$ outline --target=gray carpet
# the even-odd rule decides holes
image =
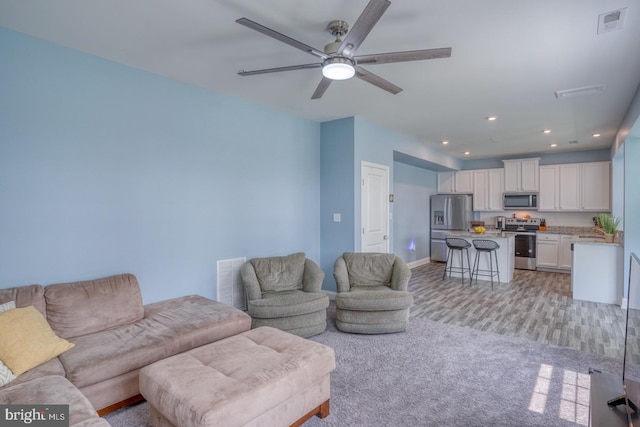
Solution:
[[[621,361],[562,347],[444,324],[424,319],[413,318],[406,333],[370,336],[347,334],[337,331],[332,321],[326,332],[311,339],[335,348],[337,367],[331,378],[331,414],[323,420],[313,417],[304,426],[455,426],[572,426],[588,424],[588,367],[595,367],[604,372],[617,373],[621,372]],[[149,418],[148,405],[144,403],[107,415],[106,419],[115,427],[147,427]]]

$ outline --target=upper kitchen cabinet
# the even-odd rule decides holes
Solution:
[[[530,191],[534,192],[538,191],[538,180],[539,158],[532,158],[526,159],[503,160],[504,166],[504,192],[521,192]]]
[[[559,204],[559,165],[551,165],[549,166],[540,166],[539,171],[539,187],[538,206],[540,211],[553,211],[558,210]]]
[[[539,167],[539,211],[610,211],[610,189],[611,181],[610,162],[593,162],[591,163],[581,163],[543,166]]]
[[[473,193],[473,175],[472,171],[459,171],[457,172],[440,172],[437,176],[437,189],[439,193]]]
[[[486,169],[473,171],[473,211],[503,211],[502,200],[502,195],[504,191],[504,169]]]
[[[582,209],[581,196],[580,192],[581,186],[581,169],[580,164],[568,164],[559,166],[559,210],[568,211],[578,211]]]
[[[611,210],[611,162],[594,162],[592,163],[586,163],[582,164],[582,209],[586,210],[607,211]]]

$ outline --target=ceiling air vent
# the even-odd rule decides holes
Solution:
[[[599,15],[598,20],[598,27],[597,34],[601,34],[620,30],[622,29],[627,8],[621,9],[609,12]]]
[[[556,98],[560,99],[569,98],[586,95],[591,95],[600,93],[604,91],[605,87],[604,85],[596,85],[594,86],[590,86],[556,91],[555,94]]]

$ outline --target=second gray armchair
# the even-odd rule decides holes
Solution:
[[[383,253],[345,253],[335,261],[333,274],[337,285],[336,304],[336,325],[338,329],[345,332],[369,334],[389,333],[403,331],[407,328],[409,320],[409,310],[413,303],[413,297],[407,290],[411,272],[406,263],[400,258],[393,254]]]

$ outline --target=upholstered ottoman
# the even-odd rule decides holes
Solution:
[[[279,426],[298,425],[314,415],[324,418],[329,414],[330,373],[335,367],[334,349],[271,327],[260,327],[162,360],[141,369],[139,378],[140,392],[151,406],[151,424],[157,427],[180,426]]]

